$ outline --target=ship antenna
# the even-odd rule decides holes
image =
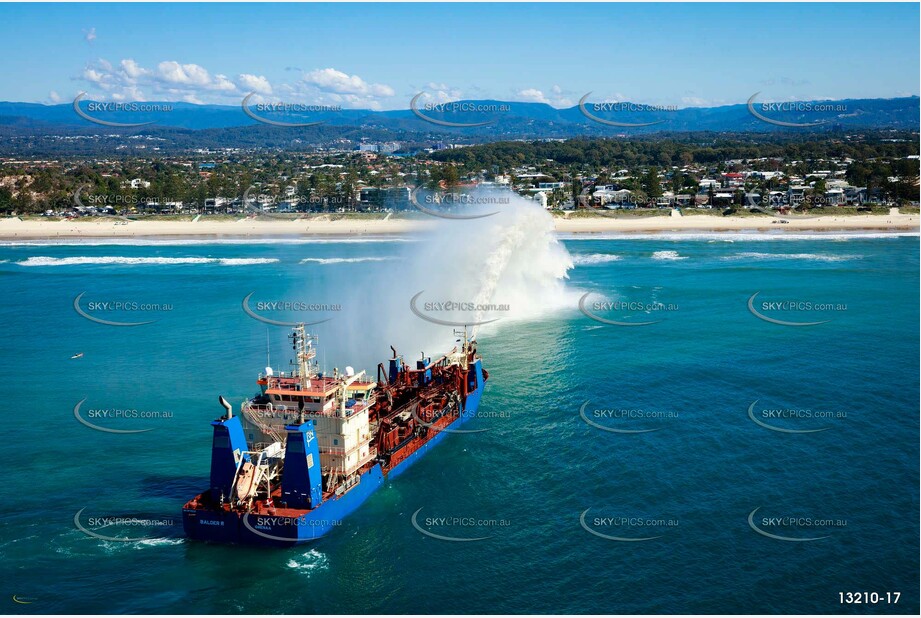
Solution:
[[[269,332],[269,331],[268,327],[266,330],[266,353],[267,357],[266,366],[271,368],[270,355]]]

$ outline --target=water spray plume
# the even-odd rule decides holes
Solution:
[[[343,299],[344,314],[323,327],[333,332],[331,345],[337,357],[368,367],[376,366],[392,344],[409,357],[422,350],[434,357],[449,350],[455,338],[451,328],[444,321],[469,326],[468,335],[487,334],[521,320],[538,319],[565,308],[575,308],[578,294],[566,287],[567,271],[573,267],[572,257],[555,237],[552,216],[538,205],[511,192],[500,194],[508,200],[498,208],[494,202],[482,207],[499,213],[486,218],[462,220],[440,220],[416,242],[404,244],[396,260],[372,264],[372,280],[366,284],[353,281],[349,299]],[[449,302],[465,306],[451,311],[433,309],[432,305]],[[428,322],[418,314],[429,315],[442,323]],[[409,301],[418,296],[414,313]],[[482,327],[474,325],[499,318]]]

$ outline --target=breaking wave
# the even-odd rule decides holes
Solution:
[[[569,233],[557,235],[562,240],[571,241],[612,240],[653,240],[676,241],[708,241],[712,240],[729,242],[734,241],[803,241],[815,240],[844,241],[870,239],[893,239],[903,237],[919,237],[919,232],[868,232],[858,231],[847,233],[838,232],[820,233],[802,233],[783,231],[774,232],[720,232],[698,233],[651,232],[647,233]]]
[[[97,265],[177,265],[200,264],[217,264],[227,266],[240,266],[275,263],[280,260],[273,258],[215,258],[193,257],[136,257],[114,256],[78,256],[59,258],[44,256],[34,256],[16,263],[21,266],[31,267],[50,266]]]
[[[681,256],[677,251],[669,250],[665,250],[661,251],[657,251],[652,254],[652,259],[659,260],[671,261],[682,260],[687,259],[687,256]]]
[[[300,263],[315,263],[323,265],[345,263],[379,262],[396,259],[391,257],[363,257],[361,258],[306,258],[301,260]]]
[[[34,240],[0,241],[0,247],[30,247],[75,246],[189,246],[212,245],[231,245],[332,244],[397,243],[416,242],[413,238],[390,236],[338,237],[301,236],[297,237],[249,237],[243,236],[218,238],[204,237],[181,238],[164,236],[165,237],[138,237],[97,239],[65,238],[50,240],[46,239]]]
[[[583,265],[592,265],[612,262],[622,260],[621,256],[613,254],[592,253],[594,254],[574,255],[573,258],[573,262],[576,266]]]
[[[843,261],[863,259],[863,256],[859,255],[839,256],[824,254],[798,253],[794,254],[767,253],[757,252],[743,252],[738,254],[723,257],[722,259],[727,260],[800,260],[830,262],[839,262]]]

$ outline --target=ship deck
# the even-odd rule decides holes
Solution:
[[[212,511],[221,511],[228,513],[233,511],[255,515],[297,518],[316,509],[291,508],[280,506],[283,502],[281,487],[275,487],[271,493],[272,502],[262,499],[254,500],[248,510],[238,507],[234,509],[228,501],[219,506],[210,502],[204,493],[197,496],[184,505],[185,509]],[[459,416],[446,414],[428,425],[429,429],[425,437],[415,437],[398,450],[391,454],[386,465],[382,464],[382,470],[385,476],[391,470],[396,467],[443,430],[458,420]],[[346,494],[359,484],[355,484],[337,497],[334,491],[323,491],[323,503]],[[359,475],[363,475],[370,471],[377,462],[373,460],[360,468]]]

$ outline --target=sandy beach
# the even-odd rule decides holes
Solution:
[[[133,221],[93,218],[71,220],[21,219],[17,217],[0,218],[0,239],[8,241],[65,238],[115,238],[187,236],[228,237],[330,235],[338,236],[393,235],[423,231],[434,225],[435,221],[389,218],[384,219],[346,218],[336,220],[320,217],[295,220],[268,219],[212,220],[149,220]],[[886,231],[919,232],[919,214],[900,214],[894,209],[887,215],[824,216],[813,218],[786,218],[784,223],[773,217],[727,217],[704,214],[681,216],[602,216],[554,217],[556,232],[570,234],[660,232],[677,232],[802,231],[834,232]]]
[[[272,219],[206,220],[146,220],[132,221],[110,218],[90,218],[71,220],[51,220],[29,219],[21,220],[15,217],[0,218],[0,239],[111,238],[190,236],[239,237],[298,235],[394,235],[421,231],[433,224],[429,222],[397,219],[367,219],[363,218],[331,220],[324,218],[315,218],[295,220]]]
[[[921,218],[916,214],[901,214],[893,208],[889,214],[826,216],[807,218],[760,216],[727,217],[707,214],[696,214],[683,216],[623,217],[611,216],[555,218],[556,232],[566,233],[637,232],[680,232],[684,231],[709,232],[768,231],[776,232],[791,231],[810,231],[825,232],[842,231],[857,232],[861,231],[876,232],[883,231],[918,232]]]

